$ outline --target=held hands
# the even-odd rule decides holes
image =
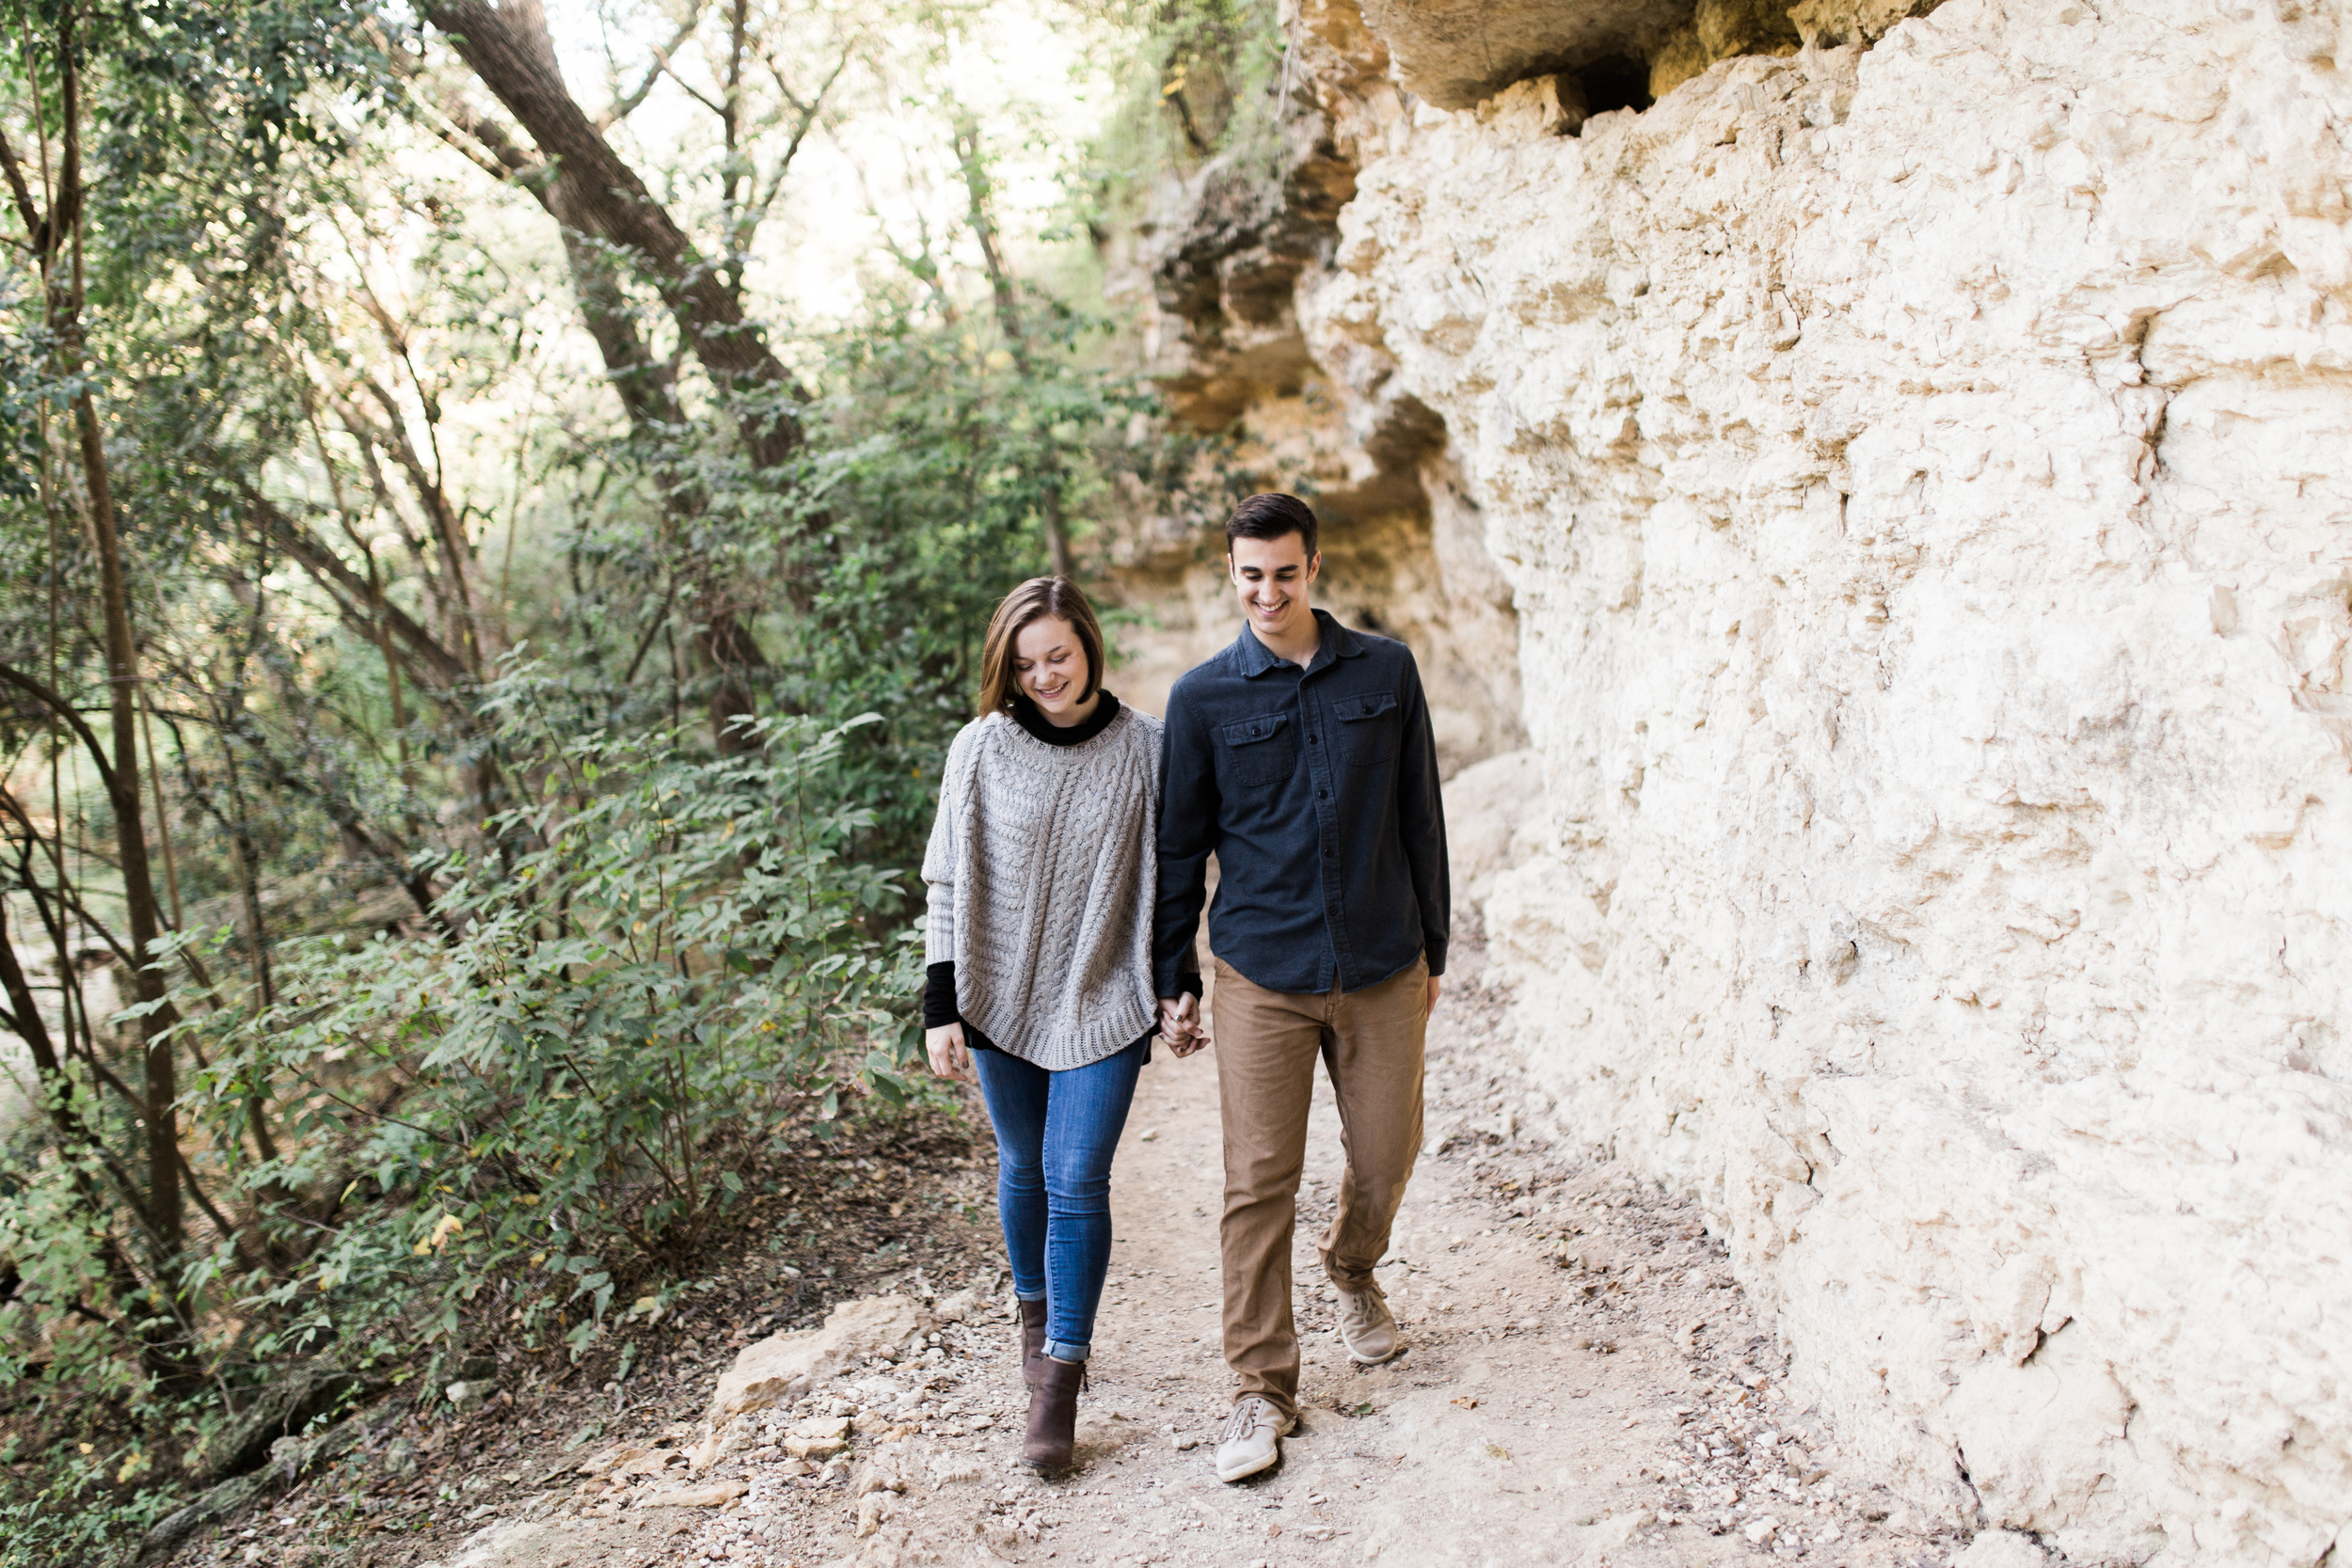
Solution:
[[[930,1068],[933,1073],[941,1078],[977,1084],[977,1077],[960,1021],[925,1030],[925,1038]]]
[[[1159,1013],[1163,1038],[1178,1057],[1189,1056],[1211,1043],[1208,1033],[1199,1015],[1199,998],[1188,995],[1159,1001]],[[977,1084],[977,1077],[961,1022],[926,1029],[925,1039],[930,1069],[937,1077]]]
[[[1200,998],[1187,994],[1172,998],[1161,998],[1158,1005],[1162,1038],[1177,1057],[1186,1057],[1212,1044],[1207,1027],[1200,1017]],[[977,1075],[960,1022],[926,1030],[926,1045],[932,1072],[941,1078],[977,1083]],[[1434,1011],[1440,990],[1440,980],[1434,976],[1428,980],[1427,1011]]]
[[[1161,998],[1158,1003],[1162,1037],[1178,1058],[1189,1056],[1211,1043],[1207,1029],[1200,1018],[1199,998],[1188,993],[1173,998]]]

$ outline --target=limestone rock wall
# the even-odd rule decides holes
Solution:
[[[1793,12],[1812,41],[1718,58],[1645,107],[1594,113],[1570,73],[1497,86],[1446,48],[1549,64],[1458,35],[1465,6],[1382,0],[1370,15],[1313,0],[1295,20],[1330,166],[1355,171],[1329,241],[1298,265],[1289,309],[1312,360],[1293,370],[1342,446],[1406,406],[1436,421],[1413,467],[1430,516],[1479,533],[1514,605],[1523,718],[1545,787],[1531,855],[1482,882],[1492,952],[1520,986],[1520,1032],[1560,1127],[1701,1195],[1850,1447],[1954,1522],[2034,1531],[2074,1562],[2311,1564],[2351,1555],[2352,1362],[2352,1043],[2344,1030],[2352,891],[2352,30],[2343,0],[1965,0]]]
[[[1120,535],[1098,543],[1096,564],[1132,620],[1120,638],[1131,659],[1116,689],[1157,712],[1176,676],[1234,638],[1242,622],[1220,568],[1223,537],[1213,527],[1235,495],[1278,488],[1306,495],[1319,512],[1325,563],[1316,600],[1353,626],[1406,640],[1416,649],[1431,705],[1441,765],[1451,771],[1525,744],[1512,590],[1486,549],[1486,524],[1447,454],[1443,423],[1398,383],[1383,388],[1358,364],[1343,367],[1354,381],[1335,380],[1336,356],[1310,345],[1298,301],[1328,275],[1340,211],[1355,194],[1358,165],[1368,143],[1408,130],[1407,95],[1389,81],[1389,53],[1348,0],[1304,0],[1296,29],[1311,69],[1299,71],[1275,167],[1228,157],[1168,182],[1137,232],[1121,236],[1109,270],[1144,323],[1145,353],[1176,417],[1200,430],[1235,436],[1207,484],[1216,518],[1155,518],[1139,507]]]

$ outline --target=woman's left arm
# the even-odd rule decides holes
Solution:
[[[961,768],[964,736],[951,748],[941,784],[939,803],[920,871],[926,885],[926,943],[927,983],[923,1003],[926,1046],[932,1071],[939,1076],[974,1082],[977,1078],[955,1002],[955,888],[958,855],[957,828],[962,809]]]
[[[959,765],[964,747],[963,736],[951,748],[941,783],[939,801],[920,870],[926,885],[926,965],[955,960],[955,885],[958,852],[956,828],[963,807]]]

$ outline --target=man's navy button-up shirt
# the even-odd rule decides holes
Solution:
[[[1211,950],[1249,980],[1271,990],[1298,994],[1356,990],[1391,977],[1425,954],[1432,975],[1443,974],[1451,924],[1448,859],[1431,721],[1413,656],[1402,642],[1350,630],[1317,610],[1322,644],[1306,669],[1275,657],[1247,626],[1229,647],[1180,678],[1171,694],[1165,722],[1154,949],[1155,982],[1161,997],[1179,995],[1203,902],[1207,856],[1218,855],[1220,883],[1210,916]]]

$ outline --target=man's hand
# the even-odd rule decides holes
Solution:
[[[1428,978],[1427,1003],[1425,1008],[1425,1017],[1433,1013],[1440,994],[1441,977],[1433,975]]]
[[[931,1071],[941,1078],[977,1084],[977,1078],[961,1021],[925,1030],[925,1039]]]
[[[1198,998],[1187,993],[1175,998],[1161,998],[1158,1004],[1162,1036],[1175,1055],[1181,1058],[1190,1055],[1210,1043],[1207,1032],[1200,1018]]]

